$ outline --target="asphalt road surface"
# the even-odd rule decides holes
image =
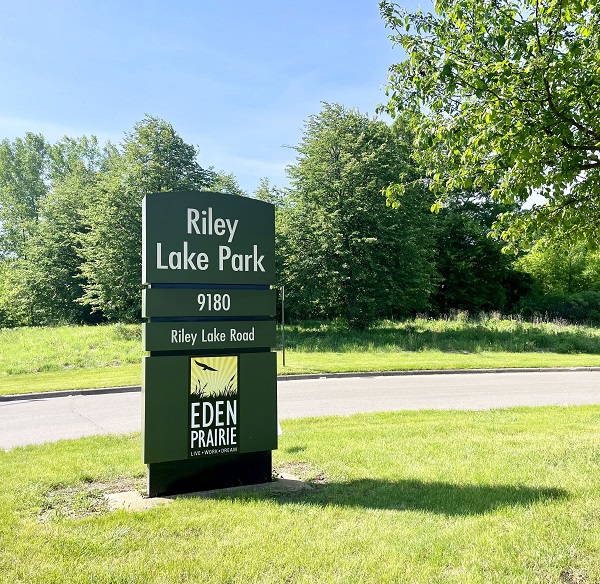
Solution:
[[[600,404],[600,371],[578,371],[475,373],[388,376],[364,375],[353,377],[326,377],[306,380],[286,379],[278,382],[278,406],[280,419],[330,415],[346,415],[363,412],[427,409],[468,409],[479,410],[516,406]],[[22,445],[44,443],[66,438],[76,438],[95,434],[124,433],[140,430],[141,402],[139,390],[104,394],[66,396],[0,401],[0,448],[6,450]]]

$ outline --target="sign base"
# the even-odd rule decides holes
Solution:
[[[189,459],[148,464],[148,484],[147,493],[149,497],[172,495],[224,488],[272,482],[272,451],[265,451],[217,456],[195,459]]]

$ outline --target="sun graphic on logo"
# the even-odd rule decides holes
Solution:
[[[219,357],[191,357],[191,385],[190,390],[191,394],[203,397],[230,396],[238,395],[238,356],[221,356]]]

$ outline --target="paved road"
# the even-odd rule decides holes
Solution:
[[[346,415],[361,412],[387,411],[405,409],[484,409],[517,406],[600,404],[600,371],[562,371],[558,372],[526,372],[433,374],[425,375],[333,377],[305,380],[286,379],[278,383],[279,419],[329,415]],[[96,434],[133,432],[140,429],[141,403],[139,392],[123,392],[101,395],[78,395],[0,402],[0,448],[7,450],[16,446],[54,441],[63,438],[74,438]]]

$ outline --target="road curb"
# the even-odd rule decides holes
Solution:
[[[600,367],[563,367],[559,368],[513,368],[479,369],[426,370],[353,372],[285,375],[276,377],[278,382],[305,380],[346,378],[362,378],[398,376],[441,375],[470,374],[534,373],[567,372],[581,372],[600,371]],[[59,397],[139,392],[141,391],[141,386],[131,386],[54,391],[39,393],[16,394],[0,396],[0,402],[21,401]]]
[[[278,376],[278,381],[284,381],[314,379],[341,378],[348,377],[371,377],[394,376],[435,375],[470,374],[522,373],[533,372],[565,372],[588,371],[600,371],[600,367],[563,367],[561,368],[507,368],[473,369],[431,370],[374,371],[368,372],[320,373],[322,374],[306,374]]]
[[[96,395],[122,393],[141,391],[141,386],[130,386],[103,388],[97,388],[73,390],[65,390],[36,393],[19,394],[0,396],[0,402],[13,401],[21,401],[43,399],[57,397],[63,397],[83,395]]]

